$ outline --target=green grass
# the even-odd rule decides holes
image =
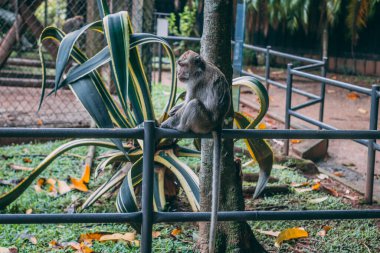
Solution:
[[[380,252],[380,232],[375,220],[357,220],[353,221],[287,221],[265,222],[249,222],[253,229],[280,231],[287,228],[302,226],[309,232],[309,238],[285,242],[279,250],[274,247],[275,238],[255,232],[256,237],[271,252],[309,252],[370,252]],[[20,252],[76,252],[70,248],[56,249],[49,247],[49,242],[54,241],[63,242],[78,241],[80,234],[94,232],[123,232],[134,231],[131,227],[125,224],[72,224],[44,225],[38,224],[36,225],[0,225],[0,247],[16,246]],[[62,196],[54,197],[49,195],[46,189],[41,193],[37,193],[31,185],[20,198],[0,213],[24,214],[30,207],[34,213],[67,213],[72,205],[79,206],[90,193],[72,191]],[[27,176],[28,172],[15,171],[8,166],[11,163],[31,167],[36,166],[48,153],[68,140],[35,144],[13,145],[0,148],[0,179],[19,179]],[[342,210],[353,209],[350,205],[345,203],[342,199],[331,196],[324,202],[317,204],[309,204],[308,200],[327,195],[326,193],[313,191],[300,194],[295,192],[287,195],[277,195],[257,200],[246,199],[247,209],[263,209],[275,206],[284,206],[281,210]],[[193,238],[197,231],[193,224],[185,223],[178,223],[174,224],[156,224],[153,231],[160,231],[161,235],[153,240],[154,252],[193,252],[194,239]],[[83,169],[83,159],[72,154],[85,156],[88,148],[77,148],[62,156],[54,162],[42,173],[41,177],[65,180],[70,176],[80,177]],[[139,252],[140,247],[129,245],[123,242],[109,242],[105,243],[95,242],[91,248],[98,252]],[[281,180],[276,184],[289,184],[293,182],[304,182],[308,179],[290,169],[275,169],[272,175]],[[100,212],[115,212],[115,193],[100,200],[86,211],[91,213]],[[162,108],[166,99],[168,87],[156,85],[153,93],[156,108]],[[94,190],[113,174],[112,167],[108,167],[104,175],[96,180],[92,178],[89,185],[90,192]],[[201,165],[199,159],[188,158],[183,160],[195,169]],[[325,224],[332,227],[325,237],[321,237],[316,234]],[[34,235],[37,239],[38,243],[34,245],[19,235],[26,234]],[[175,238],[169,234],[177,227],[181,228],[181,233]],[[244,171],[251,172],[257,172],[258,168],[254,166],[245,168]],[[11,188],[0,184],[0,194],[7,191]],[[245,163],[249,159],[241,154],[237,154]],[[184,140],[180,142],[185,145],[191,145],[191,140]],[[25,163],[23,158],[30,158],[32,163]],[[96,152],[101,153],[107,150],[98,148]],[[242,142],[238,140],[237,145],[242,147]],[[141,239],[137,236],[137,240]]]

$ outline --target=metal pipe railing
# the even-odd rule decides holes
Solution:
[[[210,221],[210,212],[201,212],[195,213],[185,212],[173,213],[153,212],[153,181],[154,165],[155,143],[158,138],[211,138],[211,134],[203,134],[185,133],[170,129],[157,128],[154,121],[145,121],[143,129],[46,129],[4,128],[0,128],[0,136],[15,137],[25,136],[26,131],[31,137],[39,137],[48,135],[52,137],[71,137],[124,138],[143,138],[144,142],[143,153],[142,211],[124,214],[117,214],[113,213],[103,214],[0,214],[0,224],[29,224],[36,223],[40,224],[73,223],[121,223],[128,222],[141,223],[141,252],[147,253],[152,251],[152,228],[154,223],[163,222]],[[269,211],[235,211],[218,213],[218,220],[222,221],[271,220],[300,220],[323,219],[361,219],[380,218],[380,210],[325,210],[321,211],[281,211],[277,212]],[[380,139],[380,131],[372,130],[357,130],[353,131],[341,130],[328,131],[312,130],[222,130],[222,138],[280,138],[287,139],[291,138],[306,139],[366,139],[371,140]],[[287,88],[290,93],[291,89]]]

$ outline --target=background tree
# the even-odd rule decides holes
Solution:
[[[204,3],[204,21],[203,34],[201,42],[201,55],[207,60],[215,64],[225,75],[230,84],[232,80],[231,53],[232,2],[232,0],[206,0]],[[222,177],[220,201],[220,210],[244,210],[244,201],[242,193],[242,185],[239,167],[235,165],[233,151],[233,139],[227,139],[222,141],[222,167],[221,169]],[[246,222],[224,222],[218,224],[217,248],[217,252],[265,252],[254,236],[249,226]],[[211,197],[212,159],[213,141],[202,139],[202,148],[201,169],[199,174],[201,185],[200,184],[201,196],[201,211],[210,211],[211,203]],[[199,247],[202,252],[207,252],[209,227],[207,223],[200,223],[200,231]],[[224,128],[232,128],[232,124],[233,106],[226,117],[230,121]]]

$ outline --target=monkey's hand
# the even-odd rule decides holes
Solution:
[[[170,118],[171,117],[174,116],[177,112],[178,111],[183,107],[184,102],[181,103],[175,106],[170,110],[168,114]]]

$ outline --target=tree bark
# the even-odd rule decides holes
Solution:
[[[203,33],[201,43],[201,54],[206,60],[215,64],[225,75],[228,82],[232,84],[231,50],[232,4],[233,0],[205,0],[204,13],[204,22]],[[245,210],[243,195],[240,166],[236,166],[234,162],[233,144],[233,140],[229,139],[222,140],[222,160],[221,175],[220,210],[226,211],[239,210]],[[249,226],[246,222],[219,222],[216,246],[217,252],[265,252],[254,236]],[[201,211],[210,211],[211,203],[212,158],[213,142],[202,138],[202,148],[200,178],[201,204]],[[208,252],[209,223],[200,223],[199,228],[199,238],[198,247],[201,252]],[[233,105],[227,115],[226,118],[229,123],[223,127],[232,129]]]

